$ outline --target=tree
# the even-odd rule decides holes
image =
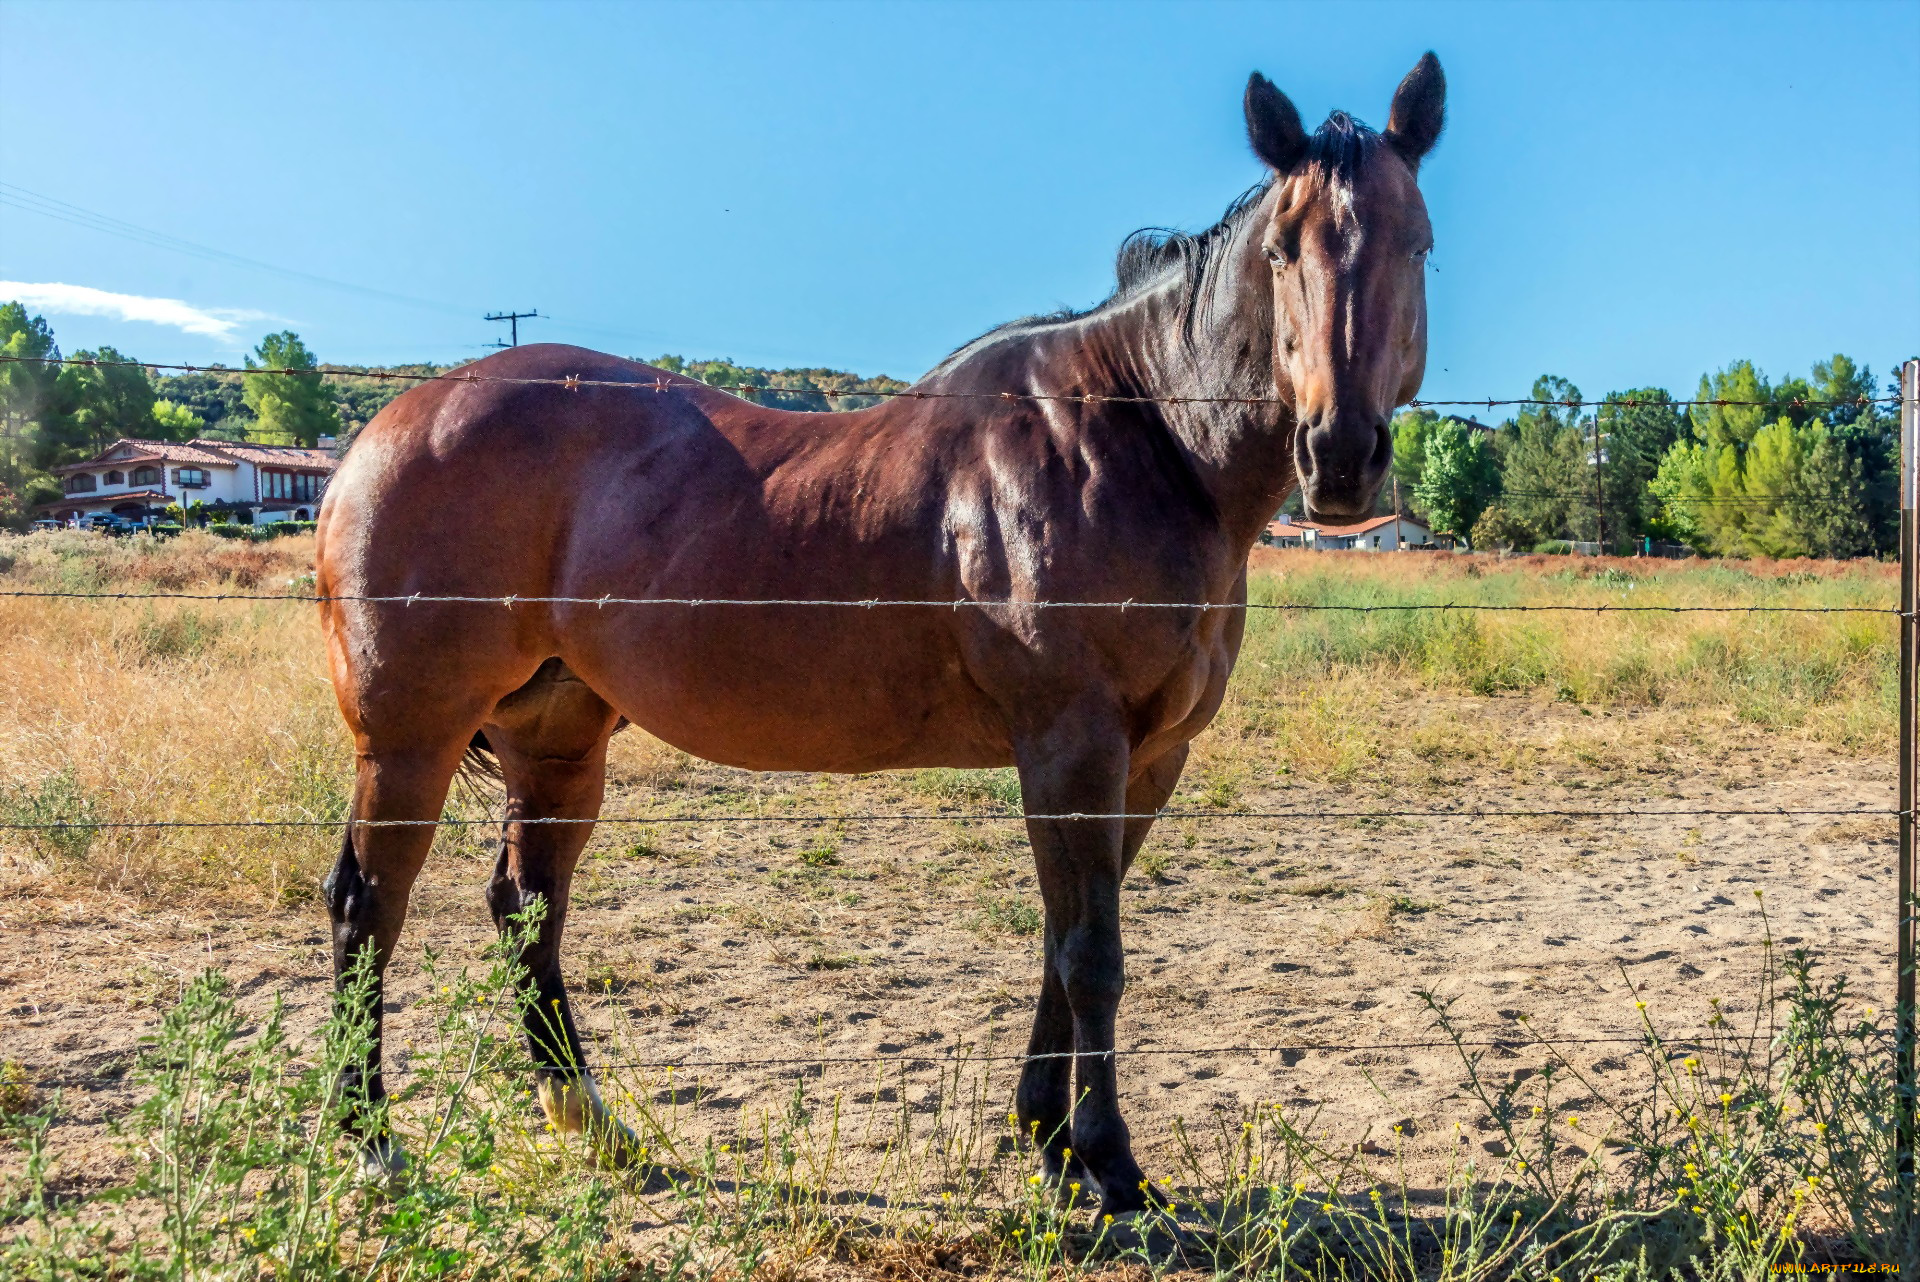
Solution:
[[[1414,497],[1430,516],[1435,528],[1471,541],[1471,533],[1483,510],[1500,491],[1500,469],[1487,433],[1456,420],[1445,419],[1437,421],[1426,434],[1424,466]]]
[[[1581,391],[1565,378],[1544,374],[1533,383],[1532,399],[1551,403],[1526,406],[1502,431],[1502,456],[1505,502],[1515,520],[1543,536],[1592,537],[1593,484],[1591,447],[1576,408],[1563,403],[1581,401]]]
[[[59,463],[94,454],[120,437],[147,437],[154,429],[152,409],[156,396],[145,369],[109,345],[94,351],[75,351],[73,361],[98,361],[94,364],[68,364],[62,367],[56,382],[56,395],[66,419],[51,436],[58,441]]]
[[[162,399],[155,401],[152,407],[152,417],[155,437],[168,441],[185,441],[196,437],[205,425],[203,419],[186,407],[170,400]]]
[[[42,316],[30,316],[18,301],[0,304],[0,354],[15,359],[0,363],[0,481],[14,497],[0,520],[17,526],[33,501],[58,496],[58,488],[38,466],[39,438],[50,415],[56,412],[57,365],[39,363],[61,356],[50,327]]]
[[[266,336],[246,362],[247,371],[294,370],[298,373],[252,372],[242,374],[245,402],[259,422],[252,437],[263,442],[315,446],[320,436],[338,434],[340,423],[337,405],[318,368],[317,360],[293,331],[284,331]]]
[[[1832,440],[1859,466],[1861,491],[1864,501],[1861,513],[1866,525],[1868,552],[1886,557],[1897,553],[1899,524],[1898,479],[1898,415],[1870,402],[1876,390],[1871,369],[1857,365],[1844,354],[1837,353],[1829,360],[1813,365],[1812,394],[1817,400],[1831,402],[1819,410]],[[1889,391],[1898,396],[1897,377]]]
[[[1438,414],[1428,409],[1412,409],[1403,411],[1394,418],[1391,429],[1393,450],[1392,481],[1398,483],[1401,514],[1424,518],[1428,514],[1419,506],[1415,496],[1425,468],[1427,437],[1439,419]]]
[[[1670,448],[1648,488],[1662,500],[1670,525],[1702,549],[1733,555],[1845,557],[1887,546],[1886,516],[1875,508],[1892,502],[1892,495],[1875,495],[1873,486],[1887,487],[1892,469],[1890,432],[1871,407],[1856,403],[1872,389],[1871,374],[1841,354],[1815,366],[1813,382],[1792,377],[1774,385],[1745,360],[1701,380],[1698,400],[1718,403],[1696,405],[1689,416],[1687,433]],[[1842,400],[1835,416],[1850,420],[1836,429],[1816,414],[1824,400]]]
[[[1664,457],[1686,430],[1686,423],[1666,389],[1650,387],[1609,393],[1599,410],[1604,462],[1603,471],[1605,506],[1609,535],[1666,534],[1659,526],[1659,506],[1649,487]]]
[[[1494,503],[1485,508],[1472,528],[1471,545],[1475,548],[1530,549],[1540,540],[1538,532],[1518,521],[1503,504]]]
[[[208,428],[233,419],[230,429],[238,429],[238,434],[231,438],[245,440],[245,429],[253,424],[252,415],[245,402],[241,376],[235,371],[185,373],[157,379],[155,387],[158,396],[181,406],[201,419]]]

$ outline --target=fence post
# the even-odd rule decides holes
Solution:
[[[1896,1203],[1901,1223],[1909,1222],[1916,1209],[1915,1186],[1916,1109],[1915,880],[1916,708],[1916,614],[1920,612],[1920,492],[1920,360],[1909,360],[1901,368],[1900,391],[1901,543],[1899,837],[1897,876],[1895,1035],[1896,1075]]]

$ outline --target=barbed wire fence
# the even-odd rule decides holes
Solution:
[[[1891,808],[1519,808],[1198,810],[1041,814],[934,811],[842,813],[675,813],[510,820],[522,824],[828,824],[931,821],[1300,820],[1712,817],[1874,817],[1898,822],[1895,963],[1896,1196],[1904,1213],[1915,1208],[1915,922],[1916,749],[1920,744],[1915,665],[1920,646],[1920,360],[1902,366],[1900,396],[1829,400],[1640,399],[1612,397],[1600,401],[1536,399],[1416,400],[1411,408],[1715,408],[1806,409],[1900,407],[1900,597],[1898,606],[1395,603],[1361,604],[1255,601],[1210,602],[648,597],[442,594],[355,594],[153,591],[3,590],[0,598],[100,602],[169,600],[283,602],[393,606],[571,607],[685,609],[792,608],[835,610],[1066,611],[1309,612],[1378,613],[1406,611],[1605,614],[1878,615],[1897,617],[1900,649],[1898,804]],[[412,382],[559,387],[567,391],[610,389],[657,394],[685,391],[820,395],[817,389],[717,388],[684,376],[657,374],[650,379],[516,377],[457,370],[434,373],[315,368],[253,368],[0,355],[0,365],[85,366],[228,375],[343,376]],[[1655,1044],[1679,1048],[1702,1043],[1703,1034],[1667,1040],[1644,1030],[1632,1035],[1519,1039],[1118,1047],[1099,1056],[1221,1056],[1313,1051],[1392,1052],[1459,1046]],[[101,820],[88,816],[0,824],[0,831],[40,830],[309,829],[410,826],[493,827],[509,821],[505,815],[468,818],[445,815],[418,819]],[[1285,406],[1279,398],[1125,396],[1017,391],[942,391],[909,388],[844,394],[876,398],[1054,403]],[[783,1056],[705,1061],[682,1058],[603,1064],[602,1068],[746,1068],[842,1063],[933,1063],[943,1057],[922,1054],[899,1056]],[[946,1059],[984,1062],[1086,1057],[1071,1052],[949,1055]]]

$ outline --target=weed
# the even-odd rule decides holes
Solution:
[[[980,906],[979,923],[982,927],[1020,936],[1039,935],[1045,923],[1040,909],[1025,899],[999,896],[982,896],[979,901]]]
[[[1134,865],[1147,880],[1156,883],[1166,883],[1172,862],[1171,855],[1163,847],[1153,846],[1139,852]]]
[[[1353,892],[1352,888],[1336,881],[1311,882],[1280,887],[1284,893],[1309,898],[1341,898]]]
[[[61,768],[30,786],[0,785],[0,822],[20,826],[27,844],[46,857],[77,861],[86,859],[100,830],[94,825],[99,816],[94,796],[80,784],[72,768]]]
[[[203,614],[189,607],[160,615],[149,606],[119,641],[118,647],[124,660],[131,663],[174,663],[203,657],[217,650],[226,627],[224,620]]]
[[[1070,1279],[1117,1266],[1128,1277],[1436,1279],[1440,1282],[1758,1278],[1809,1261],[1810,1228],[1838,1234],[1843,1257],[1882,1271],[1913,1257],[1916,1228],[1894,1212],[1892,1037],[1884,1021],[1859,1016],[1844,978],[1822,981],[1803,953],[1769,966],[1746,1027],[1714,1009],[1704,1041],[1672,1042],[1640,1003],[1642,1083],[1608,1099],[1549,1038],[1533,1043],[1547,1065],[1532,1075],[1492,1071],[1487,1045],[1468,1041],[1441,998],[1420,993],[1492,1138],[1481,1153],[1463,1143],[1439,1178],[1410,1187],[1404,1164],[1410,1118],[1375,1140],[1332,1135],[1314,1112],[1270,1102],[1176,1126],[1172,1170],[1156,1184],[1166,1204],[1130,1227],[1105,1223],[1089,1186],[1048,1187],[1028,1174],[1033,1145],[993,1088],[960,1061],[885,1068],[858,1097],[818,1094],[801,1075],[780,1104],[739,1115],[709,1107],[711,1087],[647,1070],[605,1081],[607,1096],[637,1129],[641,1174],[622,1183],[593,1168],[582,1145],[528,1132],[517,956],[534,922],[494,948],[483,977],[427,971],[431,1033],[413,1052],[392,1102],[372,1108],[412,1155],[405,1181],[366,1184],[339,1122],[370,1104],[335,1082],[368,1043],[363,1003],[349,1000],[314,1040],[293,1039],[277,1002],[260,1018],[244,1015],[224,979],[209,971],[186,985],[135,1071],[142,1101],[115,1126],[130,1175],[111,1190],[49,1193],[51,1104],[0,1118],[19,1155],[0,1199],[0,1272],[10,1277],[544,1279],[813,1277],[817,1266],[928,1267],[994,1279]],[[833,970],[844,958],[817,952],[804,965]],[[348,982],[348,997],[368,992],[365,965]]]
[[[832,842],[823,840],[798,852],[798,859],[807,868],[823,868],[837,866],[841,863],[836,847]]]
[[[0,1122],[21,1117],[33,1111],[39,1105],[39,1095],[29,1079],[24,1065],[17,1060],[0,1061]]]
[[[1013,768],[980,769],[935,768],[917,771],[912,776],[912,786],[924,795],[942,800],[977,804],[1010,811],[1018,810],[1021,803],[1021,792],[1017,773]]]

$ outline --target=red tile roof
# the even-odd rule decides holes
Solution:
[[[1355,524],[1338,526],[1324,525],[1315,525],[1321,534],[1340,537],[1344,537],[1366,533],[1392,523],[1397,519],[1407,519],[1409,524],[1424,529],[1419,523],[1407,518],[1399,518],[1392,514],[1388,514]]]
[[[62,508],[74,508],[97,504],[119,505],[123,503],[134,502],[150,505],[157,503],[166,504],[175,501],[172,497],[156,490],[135,491],[103,494],[78,494],[64,496],[60,499],[36,505],[35,511],[49,511]]]
[[[56,475],[78,471],[95,470],[106,466],[156,461],[199,466],[236,467],[242,460],[264,466],[275,466],[332,472],[338,462],[328,450],[245,442],[217,441],[197,438],[186,442],[170,442],[131,438],[123,438],[109,445],[92,459],[50,469]],[[113,456],[123,449],[138,451],[123,458]]]

